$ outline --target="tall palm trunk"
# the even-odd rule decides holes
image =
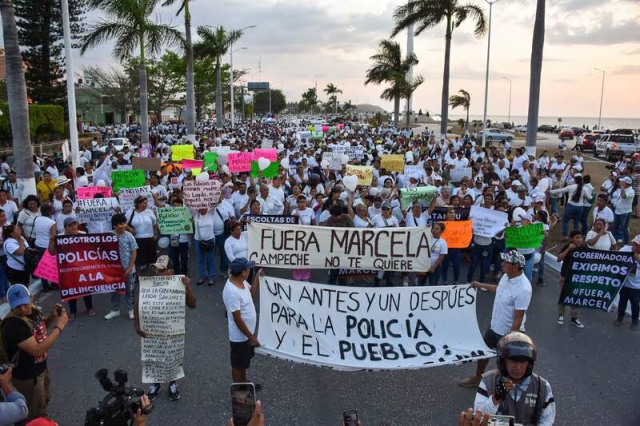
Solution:
[[[6,53],[6,73],[7,93],[11,126],[13,143],[13,150],[18,187],[22,198],[36,193],[35,179],[33,171],[33,149],[30,139],[28,102],[26,84],[23,69],[22,57],[20,52],[13,0],[0,0],[0,11],[3,31],[4,45]]]
[[[448,125],[449,91],[450,71],[451,42],[452,38],[452,32],[451,28],[452,26],[451,17],[447,17],[447,30],[445,40],[445,55],[444,64],[443,81],[441,105],[441,138],[446,139]]]
[[[467,107],[466,110],[466,132],[468,135],[469,131],[469,107]]]
[[[193,55],[193,49],[191,31],[191,18],[189,8],[189,0],[185,1],[185,20],[186,54],[187,69],[186,70],[186,80],[187,84],[186,91],[186,116],[187,132],[190,137],[195,137],[195,117],[196,113],[195,108],[194,70]]]
[[[400,100],[401,100],[399,96],[396,96],[394,100],[394,127],[399,130],[399,124],[400,104]]]
[[[220,58],[218,58],[216,68],[216,124],[217,128],[223,128],[223,117],[222,94],[222,86],[221,69]]]
[[[528,110],[528,129],[535,129],[532,131],[527,132],[526,147],[527,155],[536,155],[536,144],[538,123],[539,107],[541,84],[541,78],[543,55],[545,26],[546,0],[537,0],[537,6],[532,45],[530,80],[529,105]]]
[[[149,144],[149,127],[148,120],[149,116],[148,107],[148,95],[147,78],[145,52],[145,44],[144,35],[140,35],[140,67],[139,71],[140,85],[140,113],[141,117],[140,121],[141,125],[142,144]]]

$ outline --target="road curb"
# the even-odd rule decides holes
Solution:
[[[42,291],[42,284],[41,279],[37,278],[39,279],[34,280],[29,286],[29,290],[33,296],[39,295]],[[0,319],[2,319],[9,313],[11,309],[8,303],[7,302],[0,304]]]

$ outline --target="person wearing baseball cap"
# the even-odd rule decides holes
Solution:
[[[475,281],[470,283],[471,287],[482,289],[496,293],[493,308],[490,328],[485,333],[483,338],[485,343],[489,348],[494,349],[502,337],[512,331],[525,331],[526,312],[531,301],[532,291],[531,283],[524,274],[525,256],[515,248],[501,254],[503,274],[498,285],[482,283]],[[473,388],[479,386],[481,379],[490,359],[484,359],[478,361],[475,375],[464,379],[459,382],[459,386]]]
[[[7,291],[7,297],[11,310],[0,324],[3,343],[8,361],[15,365],[12,373],[13,377],[12,383],[15,387],[26,399],[29,413],[26,421],[47,415],[47,407],[49,400],[49,372],[47,366],[47,354],[61,335],[68,322],[67,313],[60,304],[56,304],[47,318],[43,317],[40,311],[33,305],[31,293],[24,284],[15,284]],[[49,333],[47,327],[53,327]]]
[[[614,191],[611,198],[614,212],[614,217],[613,234],[616,239],[621,239],[625,245],[629,244],[630,237],[629,230],[629,223],[633,207],[633,201],[635,193],[632,187],[632,178],[625,176],[619,179],[619,184],[620,188]]]
[[[252,284],[247,283],[251,271],[255,266],[255,262],[249,261],[245,258],[236,258],[229,264],[229,275],[222,294],[227,314],[231,356],[232,377],[233,382],[240,383],[247,382],[247,372],[254,354],[254,348],[259,347],[260,343],[255,336],[257,320],[257,312],[252,298],[257,295],[260,281],[260,277],[264,275],[262,268],[254,277]],[[261,389],[261,385],[255,384],[256,391]]]

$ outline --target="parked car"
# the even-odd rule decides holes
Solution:
[[[585,133],[587,131],[583,128],[575,127],[570,128],[573,130],[574,134],[576,137]]]
[[[604,156],[606,160],[614,160],[619,154],[632,155],[640,150],[638,139],[632,135],[620,134],[605,134],[601,139],[596,142],[594,152],[594,156],[598,157],[601,153]]]
[[[515,126],[514,129],[516,133],[527,133],[527,125],[517,125],[519,126]]]
[[[493,128],[491,128],[486,130],[486,140],[490,141],[506,141],[511,142],[513,139],[513,135],[502,130]],[[483,136],[483,131],[479,131],[479,136],[480,140]]]
[[[563,127],[562,129],[561,127],[559,134],[559,138],[562,140],[569,139],[573,139],[575,136],[574,131],[569,127]]]
[[[120,138],[113,138],[107,141],[103,141],[103,143],[100,149],[102,152],[106,152],[106,150],[109,145],[109,143],[113,143],[114,146],[117,151],[122,151],[126,145],[128,147],[130,146],[130,142],[128,138],[124,137]]]
[[[555,132],[555,127],[550,125],[542,125],[538,127],[538,132],[551,133]]]
[[[502,124],[504,129],[512,129],[512,127],[513,127],[511,123],[505,122],[500,123]]]
[[[595,133],[586,133],[582,135],[583,137],[583,143],[582,147],[583,151],[589,150],[593,150],[595,156],[596,153],[595,148],[595,144],[600,137],[601,136]]]

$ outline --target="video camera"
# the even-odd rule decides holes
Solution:
[[[133,426],[135,421],[135,414],[139,408],[147,415],[151,413],[153,405],[147,407],[142,409],[139,398],[144,395],[144,390],[133,387],[124,387],[128,380],[128,373],[124,370],[117,370],[114,372],[115,386],[108,376],[109,373],[107,369],[101,369],[96,372],[95,377],[100,383],[104,390],[109,393],[99,402],[98,406],[88,410],[85,419],[85,426]]]

